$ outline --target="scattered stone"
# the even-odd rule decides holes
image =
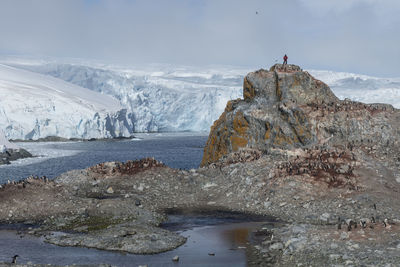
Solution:
[[[341,255],[336,254],[332,254],[330,255],[329,256],[329,257],[331,260],[336,261],[340,259],[341,257]]]
[[[114,191],[112,187],[108,187],[106,191],[108,194],[113,194],[114,192]]]
[[[350,235],[348,232],[341,232],[340,237],[340,239],[345,240],[343,239],[348,239]]]
[[[328,222],[330,217],[330,214],[328,213],[323,213],[320,217],[320,219],[324,222]]]
[[[269,250],[282,250],[284,246],[283,245],[282,243],[278,242],[277,243],[273,243],[269,248],[271,249]]]

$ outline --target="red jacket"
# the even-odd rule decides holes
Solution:
[[[284,61],[287,61],[288,57],[286,55],[283,57]]]

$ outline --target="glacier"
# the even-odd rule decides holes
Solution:
[[[177,67],[160,65],[135,69],[104,67],[96,67],[68,64],[48,64],[37,66],[29,65],[24,68],[54,77],[91,90],[115,97],[128,112],[135,122],[134,131],[139,132],[199,131],[208,131],[212,123],[223,111],[228,100],[236,99],[241,97],[241,87],[244,71],[232,68],[203,70],[190,67]]]
[[[0,127],[4,132],[6,139],[36,139],[51,136],[57,136],[65,138],[104,138],[131,135],[133,122],[126,115],[126,109],[122,108],[117,100],[109,96],[92,91],[52,77],[5,65],[0,64]]]
[[[11,88],[10,84],[4,85],[9,80],[10,74],[4,73],[12,69],[15,76],[13,88],[31,87],[36,89],[23,92],[4,100],[2,91],[0,103],[0,129],[4,130],[7,138],[20,139],[35,139],[52,135],[70,138],[103,138],[123,136],[130,136],[135,133],[142,132],[209,131],[210,127],[223,111],[227,101],[242,97],[242,86],[244,75],[255,69],[226,66],[196,67],[188,66],[177,66],[156,64],[136,67],[86,62],[31,61],[15,60],[5,62],[0,67],[0,90]],[[380,78],[343,72],[308,70],[315,77],[327,83],[338,97],[342,99],[346,98],[367,103],[388,103],[400,109],[400,78]],[[53,97],[38,96],[36,92],[44,88],[51,91]],[[61,90],[63,98],[56,92]]]

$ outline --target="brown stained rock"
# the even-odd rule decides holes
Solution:
[[[222,156],[228,153],[227,142],[229,135],[227,131],[227,127],[223,126],[226,124],[226,113],[232,111],[232,105],[229,101],[225,110],[221,115],[218,120],[215,121],[211,128],[211,131],[219,131],[219,136],[211,135],[207,141],[207,144],[205,148],[205,152],[202,161],[202,165],[206,165],[209,162],[214,162],[218,160]]]

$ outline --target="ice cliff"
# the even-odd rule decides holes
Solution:
[[[49,136],[57,136],[67,138],[102,138],[107,137],[130,136],[133,131],[133,121],[116,99],[51,77],[4,65],[0,65],[0,127],[4,132],[7,139],[36,139]]]

